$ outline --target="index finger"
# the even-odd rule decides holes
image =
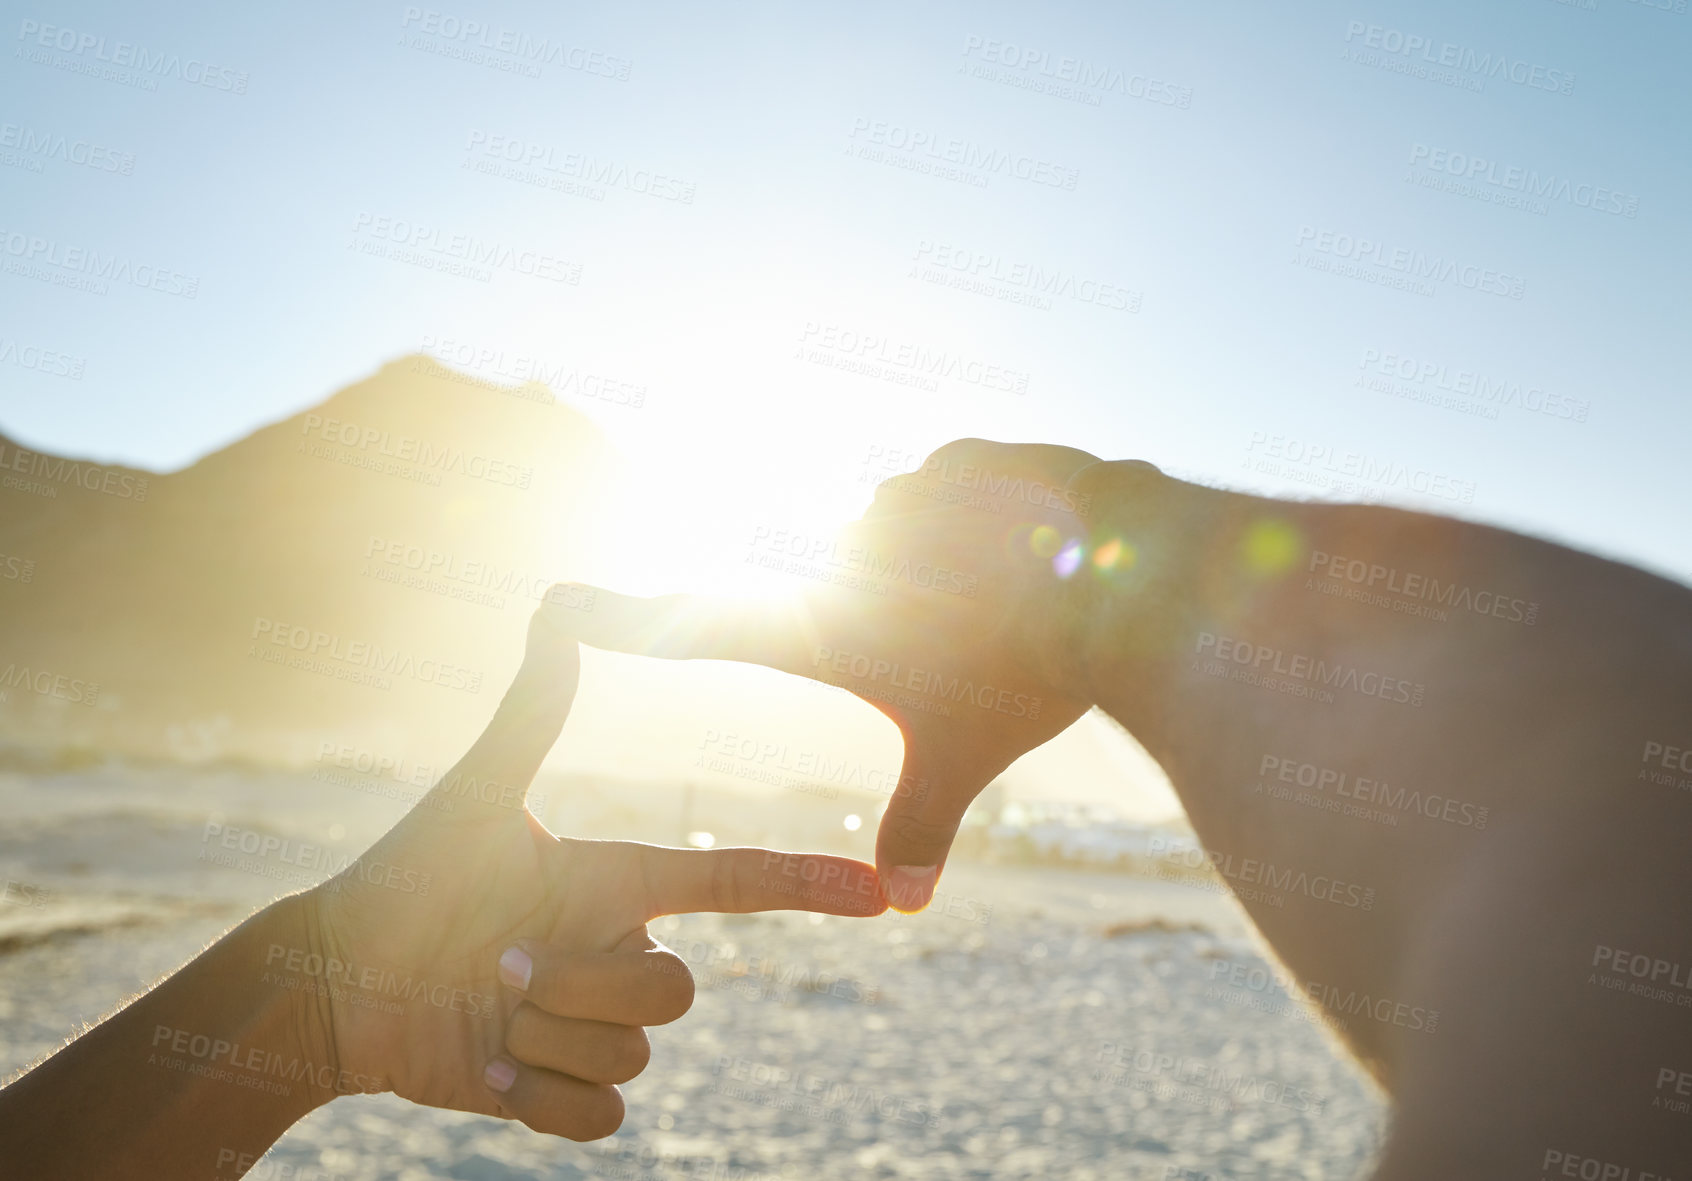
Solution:
[[[648,919],[670,914],[704,912],[747,913],[771,910],[797,910],[853,917],[869,917],[882,913],[887,907],[874,866],[855,859],[821,854],[794,854],[758,848],[730,848],[714,850],[679,849],[640,844],[636,846],[646,887]]]
[[[578,641],[599,649],[671,659],[724,659],[763,665],[777,670],[806,675],[806,653],[816,648],[818,633],[801,602],[780,605],[754,604],[720,597],[676,595],[642,598],[618,594],[583,584],[566,584],[568,593],[587,607],[559,616],[558,625]]]

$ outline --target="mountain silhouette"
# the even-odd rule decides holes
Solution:
[[[234,759],[295,764],[323,759],[325,742],[364,758],[421,761],[461,749],[483,725],[520,659],[523,622],[553,581],[567,578],[593,541],[591,492],[605,460],[604,440],[590,421],[536,384],[505,388],[458,373],[424,355],[397,360],[322,402],[167,475],[44,453],[0,434],[0,745],[18,751],[197,760]]]

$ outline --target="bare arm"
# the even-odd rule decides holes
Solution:
[[[550,834],[524,806],[528,786],[563,726],[577,687],[578,651],[551,620],[566,608],[551,603],[536,613],[523,666],[483,735],[453,770],[379,842],[332,880],[267,907],[157,986],[0,1091],[0,1177],[233,1178],[245,1172],[294,1121],[340,1094],[392,1092],[417,1103],[519,1120],[536,1130],[584,1141],[612,1134],[623,1119],[618,1085],[641,1073],[651,1052],[642,1026],[674,1021],[690,1007],[694,988],[685,964],[646,935],[646,921],[673,912],[793,909],[870,916],[884,909],[871,867],[841,857],[803,857],[753,849],[679,850],[625,842],[572,840]]]
[[[1380,507],[1280,501],[1185,484],[1139,462],[1107,463],[1076,449],[959,440],[879,487],[874,505],[840,544],[894,572],[880,587],[808,589],[789,617],[678,596],[650,601],[603,595],[593,617],[572,622],[586,643],[654,655],[749,660],[849,688],[893,719],[905,741],[904,777],[880,824],[876,859],[892,904],[913,910],[927,902],[966,807],[997,773],[1097,704],[1139,739],[1167,771],[1205,845],[1203,856],[1242,902],[1311,1003],[1324,1008],[1396,1101],[1395,1133],[1380,1178],[1536,1176],[1547,1160],[1600,1160],[1660,1174],[1687,1136],[1656,1104],[1692,1073],[1692,875],[1686,790],[1642,780],[1647,761],[1692,749],[1692,594],[1664,579],[1539,540],[1442,517]],[[973,575],[975,594],[950,595],[900,581],[898,558]],[[1641,996],[1635,970],[1665,985]]]
[[[0,1123],[7,1146],[0,1172],[19,1177],[146,1176],[155,1165],[181,1177],[238,1177],[293,1123],[339,1093],[381,1089],[377,1081],[343,1075],[305,996],[260,981],[268,946],[318,946],[308,907],[300,896],[281,899],[249,919],[160,984],[0,1092]]]

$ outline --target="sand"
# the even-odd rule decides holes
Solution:
[[[652,1066],[624,1089],[629,1115],[615,1138],[583,1147],[490,1119],[420,1108],[388,1096],[343,1099],[298,1124],[248,1176],[285,1181],[331,1178],[953,1178],[1349,1178],[1366,1176],[1387,1116],[1380,1096],[1307,1013],[1257,970],[1267,968],[1232,901],[1202,889],[1108,873],[961,864],[947,869],[936,904],[920,916],[855,921],[804,915],[688,916],[659,921],[654,932],[691,963],[700,986],[692,1013],[654,1033]],[[198,860],[207,818],[320,835],[330,814],[349,848],[366,841],[398,814],[401,805],[292,776],[111,767],[61,775],[0,774],[0,803],[15,820],[0,837],[0,878],[14,884],[0,906],[0,1073],[16,1070],[192,954],[205,941],[289,884]]]

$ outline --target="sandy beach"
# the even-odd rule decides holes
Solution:
[[[653,1065],[625,1089],[629,1115],[616,1137],[583,1147],[490,1119],[420,1108],[389,1096],[343,1099],[298,1124],[249,1175],[267,1181],[566,1178],[664,1179],[937,1178],[1350,1178],[1364,1175],[1385,1125],[1382,1099],[1306,1009],[1288,1000],[1229,898],[1208,889],[1112,873],[960,863],[950,867],[928,912],[860,921],[791,914],[664,918],[654,932],[688,962],[699,984],[694,1009],[678,1023],[653,1031]],[[219,857],[207,825],[319,839],[354,854],[404,810],[405,803],[298,774],[111,767],[0,776],[0,801],[15,820],[0,839],[0,1069],[14,1071],[194,953],[204,942],[268,899],[308,883],[310,868]]]

